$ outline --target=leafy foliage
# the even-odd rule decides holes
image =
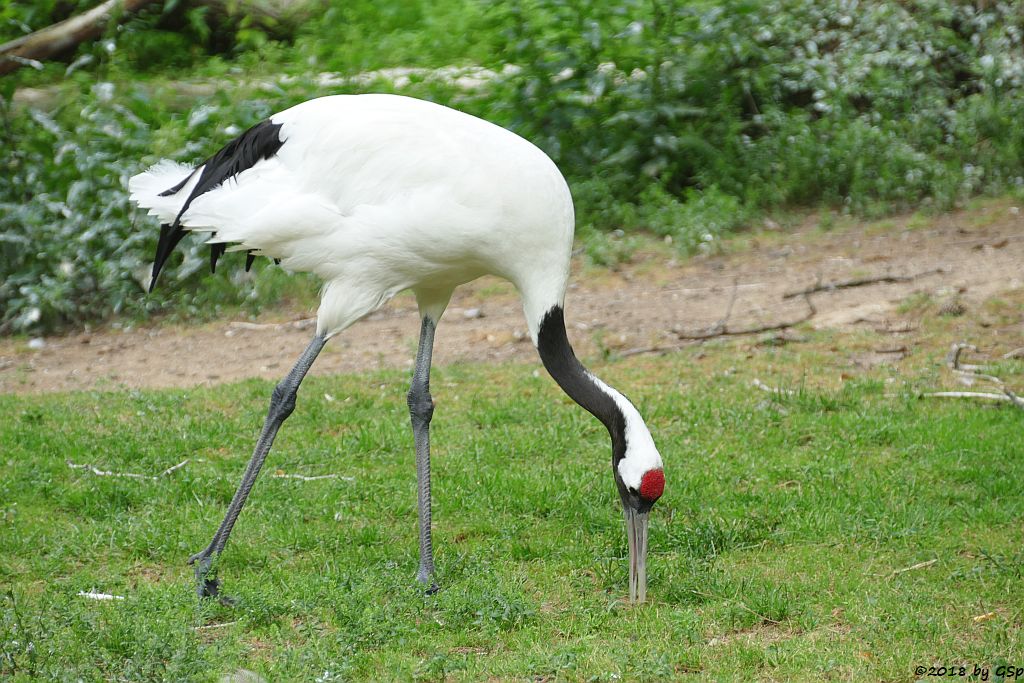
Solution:
[[[188,2],[157,4],[96,45],[82,47],[68,66],[48,64],[39,74],[26,69],[3,81],[5,149],[0,180],[0,330],[41,330],[118,313],[137,315],[169,308],[188,312],[220,304],[259,303],[281,293],[283,279],[270,272],[251,278],[227,263],[228,279],[202,277],[204,257],[194,242],[173,276],[181,286],[144,298],[138,284],[149,257],[153,227],[125,205],[124,179],[163,155],[196,163],[258,118],[308,97],[332,92],[398,89],[384,74],[348,82],[318,76],[323,70],[345,75],[398,66],[420,69],[403,75],[401,91],[459,107],[514,129],[547,151],[568,177],[576,197],[580,234],[592,259],[609,264],[630,257],[630,235],[641,229],[669,237],[684,253],[702,249],[762,212],[795,205],[828,204],[856,214],[872,214],[925,204],[944,209],[972,195],[1024,185],[1024,17],[1013,2],[819,0],[654,0],[527,0],[483,6],[471,0],[433,2],[350,2],[320,12],[280,40],[247,23],[223,24]],[[45,3],[5,5],[0,15],[5,31],[15,36],[79,5]],[[481,86],[467,88],[431,69],[471,62],[492,70]],[[39,111],[9,104],[17,83],[46,86],[53,100]],[[452,34],[474,35],[472,47],[459,48]]]
[[[14,330],[51,329],[61,324],[106,318],[113,314],[144,315],[172,306],[193,315],[214,312],[219,304],[257,303],[283,293],[284,279],[273,274],[247,274],[239,267],[231,268],[230,281],[204,275],[208,257],[199,237],[186,240],[180,262],[175,261],[164,281],[177,280],[184,286],[165,288],[144,296],[157,232],[142,224],[129,204],[125,188],[128,177],[139,170],[146,159],[155,160],[153,149],[194,161],[217,143],[212,140],[269,114],[268,102],[255,99],[240,105],[223,100],[194,110],[187,120],[175,120],[141,89],[119,95],[111,82],[100,82],[82,96],[84,106],[74,98],[67,99],[50,114],[37,110],[19,111],[5,117],[6,146],[11,151],[0,162],[0,326]]]
[[[1024,126],[1017,115],[1022,99],[1024,21],[1014,2],[986,3],[984,10],[968,4],[937,0],[907,3],[795,0],[722,0],[700,3],[658,2],[649,7],[592,0],[545,0],[512,6],[496,20],[505,28],[505,54],[523,69],[502,83],[486,111],[539,143],[573,177],[599,178],[614,198],[627,201],[653,186],[663,188],[667,206],[687,196],[687,188],[711,189],[736,198],[744,206],[762,208],[825,201],[865,212],[880,204],[894,209],[930,200],[946,207],[964,196],[1020,183]],[[620,218],[617,213],[585,213],[585,217],[600,224]]]

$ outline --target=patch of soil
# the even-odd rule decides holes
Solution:
[[[582,357],[607,349],[628,354],[642,349],[679,346],[679,337],[722,327],[743,329],[802,318],[808,310],[804,297],[783,298],[786,293],[816,285],[879,276],[913,277],[904,281],[878,283],[812,294],[815,313],[807,324],[817,328],[848,328],[862,324],[884,329],[899,325],[902,310],[928,300],[948,311],[968,310],[999,294],[1024,287],[1024,217],[1005,200],[925,220],[909,217],[821,232],[813,215],[792,231],[768,230],[725,246],[728,253],[677,260],[668,249],[651,249],[616,271],[589,269],[576,262],[566,304],[570,336]],[[312,336],[311,324],[291,322],[311,317],[314,311],[275,311],[256,321],[223,321],[195,326],[160,325],[120,330],[109,329],[45,339],[41,349],[31,350],[24,340],[0,340],[0,392],[40,392],[91,389],[190,387],[257,377],[277,380],[286,373]],[[439,326],[433,362],[440,365],[462,362],[522,360],[540,364],[527,333],[518,297],[510,284],[486,277],[459,289]],[[333,339],[310,372],[324,375],[412,365],[419,327],[414,299],[406,293]]]

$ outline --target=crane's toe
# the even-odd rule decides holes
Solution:
[[[212,575],[212,555],[208,548],[191,556],[188,560],[189,564],[195,565],[194,573],[196,581],[196,591],[199,598],[215,598],[222,604],[229,606],[237,605],[237,600],[221,594],[221,584],[219,579]]]
[[[428,571],[423,567],[421,567],[417,574],[416,579],[418,583],[425,587],[425,595],[431,595],[435,594],[439,591],[439,587],[434,578],[432,572]]]

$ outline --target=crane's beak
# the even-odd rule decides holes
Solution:
[[[630,556],[629,573],[629,582],[630,602],[634,604],[645,602],[647,582],[646,577],[646,564],[648,533],[648,511],[641,512],[628,505],[624,505],[624,511]]]

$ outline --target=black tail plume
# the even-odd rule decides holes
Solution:
[[[280,136],[281,124],[274,124],[268,119],[254,125],[222,148],[201,165],[202,170],[197,181],[172,224],[162,225],[159,242],[154,260],[150,291],[154,289],[157,278],[171,253],[184,236],[185,232],[180,223],[183,215],[197,197],[219,186],[227,180],[250,168],[260,161],[273,157],[284,143]],[[215,271],[216,263],[226,249],[226,245],[222,243],[211,244],[211,271]],[[161,193],[161,196],[170,196],[182,190],[195,173],[195,171],[177,185]],[[247,270],[251,262],[247,260]]]

